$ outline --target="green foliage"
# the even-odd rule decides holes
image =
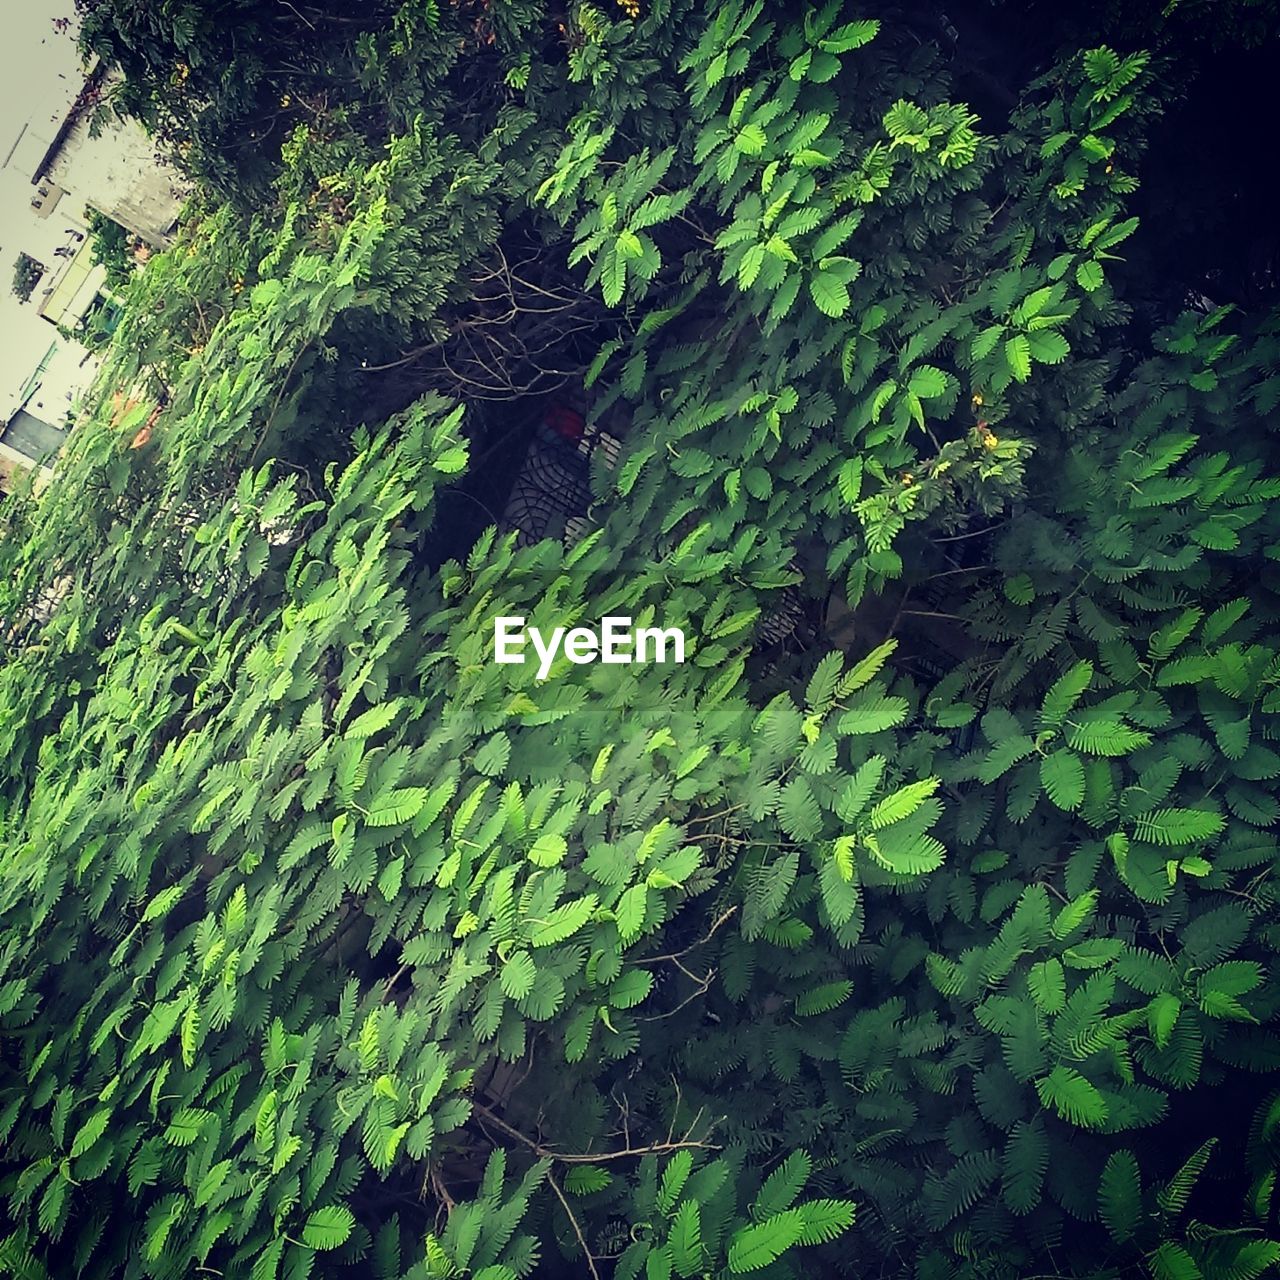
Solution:
[[[26,253],[19,253],[15,260],[11,291],[20,302],[27,302],[44,272],[44,266]]]
[[[108,287],[119,290],[127,285],[134,271],[134,260],[132,255],[133,239],[125,228],[97,210],[90,208],[86,214],[91,237],[92,251],[95,261],[105,267]]]
[[[748,3],[641,3],[549,14],[534,4],[250,8],[242,28],[197,6],[95,5],[84,39],[128,72],[122,103],[180,142],[206,181],[175,246],[133,279],[91,406],[43,496],[8,498],[0,512],[0,760],[0,1189],[8,1218],[0,1271],[17,1276],[434,1278],[899,1274],[953,1278],[1120,1274],[1247,1280],[1273,1269],[1280,1110],[1264,1081],[1277,1062],[1274,925],[1280,677],[1274,448],[1280,338],[1273,319],[1220,309],[1131,325],[1114,249],[1143,234],[1129,208],[1144,130],[1163,102],[1148,55],[1100,46],[1062,57],[998,124],[971,111],[908,16]],[[615,463],[594,465],[586,529],[561,544],[468,525],[456,512],[516,430],[485,435],[484,402],[546,387],[581,370],[592,421],[623,437]],[[539,627],[622,614],[687,631],[686,664],[531,667],[491,662],[492,618],[520,614]],[[274,142],[237,165],[230,139],[270,107]],[[1226,1097],[1207,1142],[1185,1119],[1198,1103]],[[806,622],[779,641],[790,601]]]

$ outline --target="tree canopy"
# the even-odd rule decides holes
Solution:
[[[1264,5],[1094,6],[1086,20],[1047,7],[499,0],[319,5],[81,0],[84,46],[126,73],[114,106],[140,116],[199,182],[175,245],[132,275],[96,386],[46,489],[0,503],[0,1116],[1,1276],[262,1280],[909,1276],[917,1280],[1114,1276],[1256,1280],[1280,1263],[1276,845],[1280,670],[1276,427],[1280,356],[1269,218],[1226,207],[1195,227],[1143,205],[1144,182],[1168,191],[1187,112],[1216,113],[1217,58],[1266,56],[1276,16]],[[588,494],[565,538],[521,538],[499,516],[539,422],[569,403],[618,446],[592,453]],[[515,666],[492,662],[493,619],[503,614],[551,627],[619,615],[687,630],[685,664]],[[1212,167],[1213,132],[1200,130],[1182,160]]]

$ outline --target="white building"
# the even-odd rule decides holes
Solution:
[[[51,473],[48,465],[69,434],[82,394],[100,365],[100,359],[75,342],[56,337],[26,382],[8,404],[0,407],[0,489],[11,489],[22,473],[35,466],[40,468],[36,487],[41,487]]]
[[[86,75],[74,98],[59,117],[29,120],[9,164],[29,163],[32,175],[32,209],[39,217],[56,217],[59,208],[88,206],[98,210],[153,246],[162,247],[170,241],[182,205],[191,189],[182,176],[157,153],[155,144],[138,122],[109,115],[93,129],[98,110],[116,78],[99,63]]]
[[[108,117],[94,130],[98,108],[113,84],[113,76],[97,63],[87,74],[77,70],[73,39],[68,36],[66,48],[49,48],[12,104],[27,103],[27,120],[15,112],[0,124],[0,155],[0,267],[10,270],[19,250],[45,268],[25,306],[9,296],[6,279],[0,286],[0,461],[0,488],[20,469],[28,468],[57,449],[100,362],[69,335],[83,326],[89,313],[117,304],[106,287],[106,269],[94,261],[86,209],[96,209],[151,246],[162,247],[170,240],[190,186],[158,155],[153,141],[137,122]]]

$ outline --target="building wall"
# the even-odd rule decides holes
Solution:
[[[37,191],[31,202],[31,207],[40,218],[48,218],[58,205],[65,191],[49,178],[40,181],[37,185]]]
[[[101,364],[101,359],[78,343],[59,337],[52,354],[20,406],[38,417],[56,424],[64,423],[68,415],[78,412],[85,393]]]
[[[44,176],[155,246],[168,244],[175,220],[187,193],[178,174],[156,158],[154,143],[135,121],[109,121],[97,136],[90,136],[90,111],[72,124]]]
[[[65,428],[39,418],[25,410],[19,410],[4,427],[0,440],[10,448],[24,455],[33,462],[45,461],[59,450],[65,442],[69,433]]]
[[[32,470],[34,465],[30,459],[18,451],[13,449],[0,440],[0,490],[11,492],[17,489],[27,474]],[[36,471],[35,489],[38,493],[45,488],[52,473],[51,469],[45,466],[37,466]]]
[[[39,290],[39,315],[52,324],[74,328],[78,327],[86,313],[106,284],[107,268],[95,261],[92,242],[87,238],[81,242],[76,254],[63,264],[47,285]]]

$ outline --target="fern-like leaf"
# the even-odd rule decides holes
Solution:
[[[1103,1168],[1098,1187],[1098,1210],[1101,1219],[1115,1243],[1124,1243],[1133,1237],[1142,1216],[1142,1193],[1140,1171],[1136,1158],[1130,1150],[1123,1149],[1111,1153]]]

